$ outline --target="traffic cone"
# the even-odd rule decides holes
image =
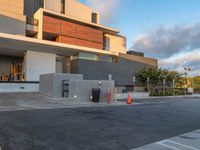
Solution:
[[[132,103],[131,98],[129,93],[128,95],[127,104],[130,105]]]

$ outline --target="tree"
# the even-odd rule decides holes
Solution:
[[[143,68],[141,69],[137,72],[136,76],[139,80],[141,83],[145,84],[147,82],[147,78],[148,78],[150,79],[150,83],[154,85],[158,84],[163,82],[163,78],[164,80],[165,78],[166,82],[170,82],[172,83],[174,79],[176,82],[181,78],[179,73],[177,71],[165,69],[160,68],[150,67],[151,68],[147,67],[149,68]]]
[[[193,77],[193,85],[194,89],[196,89],[200,90],[200,76],[195,76],[197,77]]]

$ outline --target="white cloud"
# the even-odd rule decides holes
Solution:
[[[132,45],[131,49],[141,51],[145,53],[145,55],[159,59],[159,66],[166,68],[174,69],[180,72],[183,72],[183,67],[188,67],[192,68],[191,75],[200,75],[200,23],[194,23],[196,24],[184,25],[186,24],[181,24],[168,27],[166,26],[160,26],[153,29],[145,34],[141,34],[137,36]]]
[[[159,58],[167,58],[175,54],[195,49],[200,48],[200,23],[195,23],[197,24],[189,25],[183,25],[183,24],[171,26],[172,27],[161,26],[154,29],[153,29],[145,34],[142,34],[136,37],[131,48],[131,49],[138,50],[143,52],[147,55],[149,56],[153,56]]]
[[[186,67],[190,67],[191,69],[191,74],[189,74],[193,76],[198,75],[200,75],[200,49],[196,49],[194,50],[182,53],[176,54],[168,58],[162,59],[159,60],[159,66],[165,68],[174,69],[182,73],[184,72],[184,68]]]
[[[117,17],[117,12],[119,8],[120,4],[120,2],[123,0],[86,0],[87,4],[91,6],[94,10],[99,12],[100,14],[100,18],[102,23],[105,24],[109,24],[114,21]]]

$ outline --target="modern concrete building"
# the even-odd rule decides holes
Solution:
[[[101,25],[99,20],[101,14],[75,0],[14,0],[10,1],[6,0],[0,0],[0,70],[1,82],[5,88],[5,83],[19,84],[19,82],[22,84],[38,84],[40,75],[50,73],[68,73],[83,74],[85,80],[106,80],[112,76],[116,86],[122,89],[132,85],[132,78],[137,70],[142,67],[151,66],[157,66],[157,60],[133,53],[129,55],[126,50],[126,38],[120,34],[119,30]],[[20,85],[17,87],[24,90],[24,86]]]

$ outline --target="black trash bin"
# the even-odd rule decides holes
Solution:
[[[95,102],[99,102],[100,94],[100,88],[92,88],[92,101]]]

